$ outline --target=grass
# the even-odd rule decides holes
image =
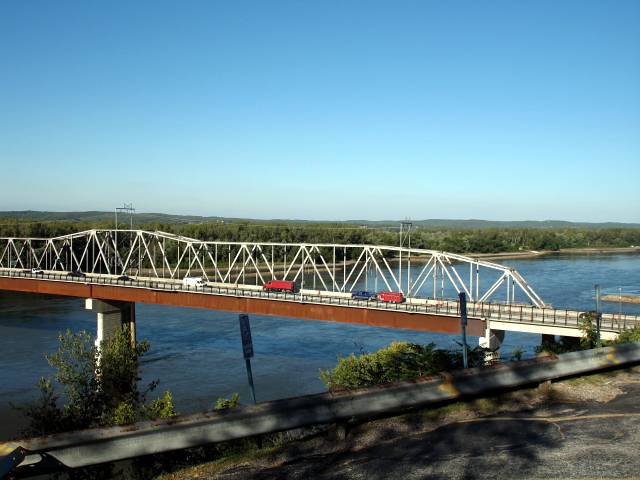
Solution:
[[[275,453],[283,447],[281,446],[275,446],[259,449],[255,446],[241,450],[231,451],[219,458],[211,461],[192,466],[184,467],[172,472],[164,473],[157,477],[157,480],[181,480],[187,478],[211,477],[231,467],[246,463],[254,462],[269,456]]]
[[[638,367],[631,369],[616,370],[589,375],[580,376],[573,378],[563,380],[562,382],[570,386],[577,386],[592,384],[600,384],[611,379],[616,377],[622,374],[632,372],[639,372]]]

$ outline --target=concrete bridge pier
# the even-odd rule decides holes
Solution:
[[[550,344],[556,343],[555,342],[555,335],[547,334],[542,334],[541,337],[541,345]]]
[[[485,336],[479,338],[479,347],[486,348],[492,350],[492,352],[488,352],[485,356],[485,363],[489,364],[497,361],[500,357],[500,348],[504,339],[505,331],[503,330],[492,329],[487,327],[485,331]]]
[[[102,342],[109,339],[121,326],[126,324],[130,326],[131,340],[132,344],[135,345],[136,339],[135,312],[135,302],[107,301],[89,298],[85,300],[85,309],[95,311],[97,315],[97,332],[95,344],[98,349]]]

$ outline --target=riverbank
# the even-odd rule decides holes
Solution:
[[[640,295],[620,295],[611,294],[607,295],[600,296],[602,301],[613,302],[620,302],[625,303],[640,304]]]
[[[560,254],[588,255],[595,254],[622,253],[640,253],[640,246],[634,246],[632,247],[609,247],[587,248],[570,248],[555,250],[543,250],[539,251],[535,250],[512,252],[488,253],[468,253],[467,256],[477,259],[486,260],[499,260],[510,259],[533,258],[549,255]]]
[[[636,254],[640,253],[640,246],[634,246],[632,247],[609,247],[587,248],[571,248],[555,250],[533,250],[510,252],[484,253],[458,253],[458,254],[480,260],[500,260],[533,258],[551,255],[563,254],[586,255],[599,254],[622,253]],[[412,263],[427,263],[432,257],[421,255],[414,255],[410,257]],[[150,269],[141,269],[137,274],[133,272],[128,272],[132,276],[151,276],[155,273]],[[335,265],[340,268],[351,267],[357,262],[351,259],[346,261],[338,261]],[[280,272],[284,273],[286,269],[283,263],[276,263],[273,267],[277,277]],[[230,278],[234,279],[238,277],[242,278],[241,267],[236,265]],[[256,276],[255,269],[244,273],[244,279],[255,279],[257,275]],[[266,279],[272,273],[264,266],[260,265],[260,272]],[[208,268],[205,270],[212,280],[215,275],[214,269]],[[229,266],[219,262],[219,269],[224,273]],[[305,267],[305,272],[311,272],[314,268],[309,262]],[[397,257],[389,260],[391,263],[399,261]],[[403,262],[407,262],[407,257],[403,257]],[[197,274],[202,273],[197,270]]]

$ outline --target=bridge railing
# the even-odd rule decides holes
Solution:
[[[410,299],[405,303],[390,303],[377,300],[360,300],[349,297],[337,296],[325,296],[320,294],[275,292],[253,287],[237,285],[233,286],[212,286],[196,287],[185,285],[180,281],[168,279],[147,279],[131,278],[126,280],[110,275],[92,274],[88,276],[78,276],[71,273],[53,272],[33,273],[29,271],[13,269],[0,269],[0,276],[103,285],[111,285],[132,288],[139,288],[241,297],[260,298],[283,301],[324,304],[360,308],[402,311],[410,313],[455,316],[459,316],[459,302],[455,300]],[[583,312],[569,310],[487,302],[469,302],[467,308],[469,317],[500,321],[572,327],[580,327],[583,321]],[[640,325],[640,317],[633,315],[625,315],[606,313],[602,315],[601,326],[603,330],[619,331]]]

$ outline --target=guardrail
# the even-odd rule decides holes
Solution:
[[[22,440],[0,444],[0,451],[10,451],[15,448],[25,449],[28,454],[18,468],[18,473],[24,474],[43,457],[56,460],[60,465],[74,468],[129,458],[315,425],[386,416],[409,410],[503,391],[551,380],[616,368],[622,368],[640,363],[640,342],[605,348],[568,353],[557,356],[460,371],[438,377],[337,393],[326,393],[263,403],[256,405],[179,417],[168,420],[138,423],[133,425],[80,431]]]
[[[410,302],[424,300],[411,298],[405,303],[392,303],[382,302],[376,299],[368,301],[332,296],[279,292],[241,288],[237,286],[229,287],[214,286],[192,287],[183,285],[181,281],[167,280],[162,278],[141,280],[133,277],[129,280],[118,280],[116,276],[92,274],[82,277],[70,275],[66,272],[45,272],[36,274],[16,269],[0,269],[0,276],[54,281],[58,281],[140,288],[253,298],[262,298],[272,300],[384,310],[405,311],[409,313],[438,315],[455,317],[459,316],[459,305],[458,301],[441,300],[426,304]],[[497,303],[491,302],[482,303],[468,302],[467,307],[468,317],[542,325],[548,325],[580,328],[582,312],[569,310]],[[601,320],[601,330],[616,332],[640,325],[640,316],[611,314],[604,313]]]

